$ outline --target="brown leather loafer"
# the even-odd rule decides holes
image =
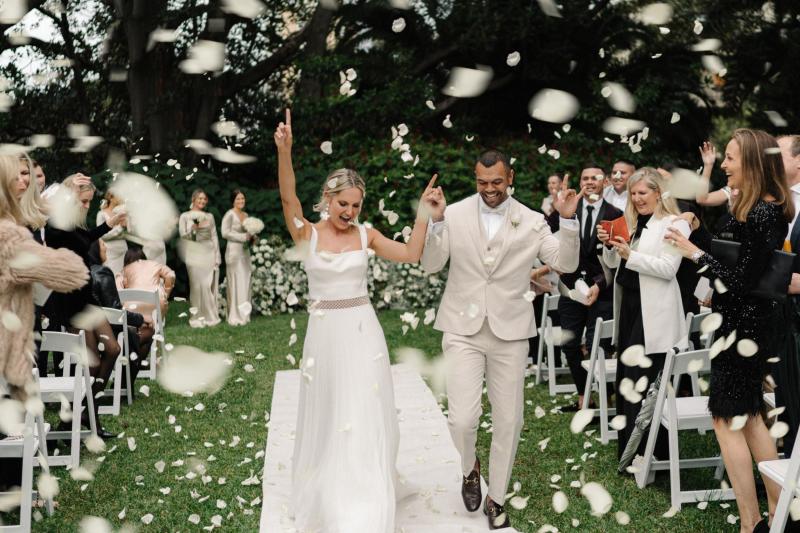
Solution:
[[[502,505],[497,504],[487,496],[484,502],[483,512],[488,516],[489,529],[492,530],[510,527],[510,520]]]
[[[479,467],[472,471],[468,476],[463,477],[461,495],[466,508],[470,512],[474,512],[479,508],[482,498]]]

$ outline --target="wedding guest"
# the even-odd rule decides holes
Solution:
[[[625,211],[627,203],[628,194],[627,183],[629,179],[636,169],[635,165],[630,161],[623,159],[619,159],[614,163],[610,177],[610,185],[604,188],[603,194],[604,200],[621,211]]]
[[[611,240],[609,234],[599,226],[597,232],[598,239],[605,244],[602,257],[608,267],[617,269],[614,288],[615,337],[617,341],[617,353],[621,355],[632,346],[641,345],[651,365],[626,366],[620,359],[616,377],[617,413],[625,416],[626,426],[618,432],[618,456],[623,454],[642,403],[624,392],[644,376],[650,384],[663,368],[667,351],[674,347],[687,348],[687,331],[680,290],[676,277],[682,257],[663,240],[670,226],[676,228],[675,233],[688,236],[690,232],[688,223],[679,217],[679,211],[673,199],[665,195],[665,185],[660,175],[654,168],[645,167],[636,171],[628,181],[628,200],[625,216],[631,240],[630,244],[618,235]],[[659,434],[655,454],[659,458],[669,457],[665,435]],[[645,440],[639,446],[639,454],[644,454]]]
[[[790,457],[800,423],[800,369],[800,296],[800,261],[796,258],[794,271],[789,291],[790,296],[784,306],[784,322],[790,326],[785,333],[785,339],[778,351],[779,356],[770,373],[774,378],[776,385],[775,389],[776,407],[786,407],[781,419],[789,425],[789,430],[782,440],[782,450],[786,457]],[[786,135],[778,138],[789,189],[795,210],[795,217],[789,225],[789,241],[792,252],[800,254],[800,225],[797,220],[800,212],[800,135]]]
[[[105,258],[103,264],[109,267],[115,275],[120,273],[122,269],[125,253],[128,248],[126,237],[126,227],[122,224],[118,224],[107,233],[100,238],[104,241]],[[109,219],[114,216],[115,212],[123,209],[121,199],[117,197],[109,190],[105,194],[101,207],[96,216],[96,224],[98,226]]]
[[[32,159],[31,161],[33,168],[35,181],[37,185],[38,189],[40,193],[45,189],[46,183],[46,176],[43,169],[38,161]]]
[[[174,287],[176,276],[174,271],[165,265],[148,259],[142,248],[133,247],[126,252],[122,273],[117,278],[117,284],[119,288],[130,289],[138,289],[150,291],[158,290],[159,294],[161,316],[166,318],[169,297]],[[152,308],[144,303],[136,303],[136,310],[145,316],[145,320],[152,324]]]
[[[221,262],[217,231],[213,215],[205,211],[208,201],[206,193],[198,188],[192,195],[192,201],[190,210],[181,214],[179,221],[179,234],[183,240],[184,260],[188,270],[190,285],[190,303],[194,312],[189,321],[190,326],[195,328],[218,325],[220,321],[217,304],[219,267]]]
[[[115,226],[125,222],[126,218],[125,213],[116,213],[105,222],[93,229],[87,229],[86,219],[96,188],[85,176],[76,174],[65,179],[60,186],[71,190],[73,195],[67,198],[79,204],[74,210],[74,218],[71,222],[71,228],[56,228],[51,218],[45,229],[45,241],[50,248],[65,248],[73,251],[82,258],[87,268],[91,268],[92,260],[89,253],[91,245]],[[91,353],[97,354],[99,361],[88,369],[95,379],[91,390],[95,396],[104,390],[121,350],[110,324],[103,317],[92,321],[94,326],[85,330],[87,346]],[[44,306],[44,313],[52,323],[65,327],[71,332],[78,332],[77,327],[73,323],[74,318],[89,307],[99,305],[93,295],[90,284],[86,284],[79,290],[66,294],[53,293]],[[107,438],[114,436],[98,426],[98,435]]]
[[[91,260],[90,273],[92,288],[92,294],[101,307],[121,310],[123,307],[117,287],[117,281],[114,274],[109,267],[105,266],[101,260],[100,254],[102,239],[98,239],[91,245],[89,255]],[[128,329],[127,334],[129,346],[131,373],[131,382],[135,380],[143,360],[139,355],[149,353],[150,347],[154,333],[152,321],[146,322],[145,317],[132,309],[128,309],[127,318]],[[122,324],[115,323],[111,325],[115,336],[122,332]],[[125,379],[121,375],[119,379]]]
[[[547,184],[548,195],[542,200],[541,207],[541,211],[548,217],[554,212],[553,201],[561,188],[562,178],[559,174],[554,174],[548,177]]]
[[[20,324],[18,328],[0,327],[0,375],[10,384],[12,395],[22,400],[29,394],[27,387],[33,378],[34,320],[33,283],[39,283],[59,293],[72,291],[85,286],[88,280],[88,270],[79,256],[68,250],[58,250],[47,248],[35,242],[28,228],[35,228],[45,220],[41,212],[27,211],[19,196],[19,159],[15,156],[0,156],[0,258],[28,258],[20,261],[5,260],[0,262],[0,308],[13,311]],[[35,187],[25,193],[38,195]]]
[[[243,224],[248,215],[244,210],[246,200],[245,195],[237,188],[232,194],[232,209],[228,210],[222,220],[221,229],[222,237],[227,240],[225,256],[226,264],[227,296],[227,322],[232,325],[245,325],[250,321],[251,305],[251,295],[250,290],[251,270],[249,245],[253,240],[253,236],[247,233]]]
[[[678,232],[669,231],[665,237],[674,241],[677,249],[699,265],[708,267],[704,275],[721,283],[712,298],[712,309],[722,315],[722,324],[716,332],[716,338],[735,336],[737,340],[711,360],[711,376],[708,406],[714,420],[714,428],[727,472],[735,493],[742,531],[767,531],[767,521],[761,519],[753,474],[752,460],[758,462],[777,459],[776,446],[761,415],[764,409],[762,385],[768,370],[767,359],[773,357],[777,348],[774,341],[780,334],[782,312],[777,300],[752,295],[775,250],[782,249],[789,225],[795,213],[778,144],[772,136],[761,130],[737,129],[726,148],[722,168],[728,176],[728,186],[740,192],[733,200],[731,215],[716,234],[718,238],[740,243],[738,259],[734,267],[723,264],[709,253],[698,248]],[[768,477],[762,476],[767,492],[769,516],[774,514],[780,488]],[[744,417],[745,422],[742,428],[730,429],[733,417]]]
[[[604,170],[595,164],[590,164],[581,170],[580,186],[584,196],[578,201],[577,213],[580,226],[580,258],[578,268],[572,273],[565,273],[560,276],[560,281],[567,290],[575,290],[579,280],[585,283],[589,291],[584,300],[578,301],[568,297],[559,298],[558,309],[562,331],[566,333],[566,337],[562,339],[561,349],[565,354],[578,394],[578,402],[564,410],[568,411],[576,411],[585,407],[584,392],[588,373],[582,366],[583,354],[581,349],[583,333],[585,329],[585,346],[592,346],[597,317],[607,320],[613,317],[613,287],[606,279],[606,275],[600,260],[599,242],[597,238],[596,229],[599,221],[616,219],[623,216],[623,212],[601,198],[604,175]],[[554,233],[559,230],[559,217],[551,217],[551,228]],[[610,345],[604,347],[610,356]]]

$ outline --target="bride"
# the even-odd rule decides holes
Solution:
[[[291,114],[287,108],[285,121],[279,124],[274,135],[278,153],[279,184],[285,222],[294,242],[309,249],[304,265],[308,278],[311,309],[300,367],[302,374],[293,463],[293,482],[291,502],[296,527],[302,532],[349,533],[355,532],[394,533],[396,468],[399,433],[387,347],[382,329],[369,300],[367,286],[369,247],[380,257],[397,262],[417,263],[422,253],[428,218],[420,209],[407,244],[396,242],[357,222],[365,194],[365,182],[353,169],[334,170],[324,181],[320,202],[313,208],[321,214],[321,221],[313,225],[303,216],[301,204],[296,194],[291,152],[292,142]],[[434,175],[423,194],[436,193]],[[426,209],[437,210],[436,204],[426,200]]]

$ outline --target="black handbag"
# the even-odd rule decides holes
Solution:
[[[796,254],[786,252],[779,250],[774,250],[756,287],[749,294],[761,298],[775,300],[783,302],[787,297],[787,293],[793,271],[793,267]],[[741,244],[737,242],[713,238],[709,254],[722,264],[730,268],[734,268],[738,262]]]

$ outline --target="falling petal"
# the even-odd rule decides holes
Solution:
[[[721,327],[723,320],[722,314],[715,312],[703,319],[700,325],[701,333],[706,334],[712,333]]]
[[[473,69],[461,67],[455,67],[451,70],[449,79],[442,91],[446,95],[459,98],[469,98],[478,96],[484,92],[488,86],[493,76],[493,71],[487,67],[479,69]]]
[[[753,340],[749,339],[742,339],[737,342],[737,351],[741,356],[746,357],[751,357],[758,352],[758,346]]]
[[[662,2],[647,5],[640,10],[638,14],[638,19],[644,24],[660,26],[666,24],[671,20],[673,13],[672,5]]]
[[[629,113],[635,112],[636,103],[632,94],[621,84],[614,82],[605,82],[602,94],[607,98],[611,107],[618,111]]]
[[[550,17],[562,18],[559,5],[553,0],[537,0],[540,10],[546,15]]]
[[[612,429],[619,431],[626,427],[626,415],[617,415],[613,417],[609,424]]]
[[[787,423],[780,421],[776,421],[772,426],[769,431],[771,437],[776,440],[781,438],[785,436],[789,431],[789,427]]]
[[[516,51],[509,54],[508,55],[506,59],[506,64],[511,67],[514,67],[518,65],[520,61],[521,57],[520,53]]]
[[[158,378],[159,384],[171,393],[182,394],[187,392],[198,393],[202,392],[213,393],[219,390],[224,383],[230,369],[230,365],[226,360],[228,356],[223,353],[207,353],[191,346],[176,346],[169,357],[165,357],[159,369]]]
[[[729,425],[729,429],[732,431],[738,431],[742,429],[746,424],[748,419],[748,415],[738,415],[731,418]]]
[[[552,123],[562,123],[570,121],[577,113],[580,105],[576,97],[567,92],[555,89],[543,89],[536,94],[531,100],[528,107],[529,113],[534,119]]]
[[[600,484],[596,482],[588,482],[581,489],[581,493],[589,501],[593,515],[598,516],[605,514],[610,510],[613,503],[613,501],[607,490]]]
[[[406,27],[406,22],[404,18],[400,17],[400,18],[395,19],[392,24],[392,31],[395,33],[399,33],[403,31]]]
[[[565,493],[561,491],[558,491],[553,494],[552,499],[552,506],[556,513],[560,514],[564,512],[567,508],[569,503],[567,497]]]
[[[617,117],[610,117],[603,122],[602,127],[604,131],[622,136],[630,135],[633,133],[643,130],[646,125],[647,124],[639,120]]]
[[[570,423],[570,431],[575,434],[581,433],[584,429],[594,418],[594,409],[588,409],[584,408],[576,412]]]

